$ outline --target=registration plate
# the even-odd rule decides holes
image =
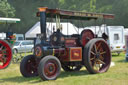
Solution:
[[[118,48],[120,48],[120,46],[115,47]]]

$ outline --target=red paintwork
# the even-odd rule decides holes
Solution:
[[[82,48],[80,47],[75,47],[73,48],[74,47],[70,48],[70,61],[81,61],[82,59]]]
[[[94,38],[94,34],[91,30],[87,29],[86,29],[82,31],[81,36],[81,42],[82,46],[85,46],[89,40],[93,39]]]
[[[69,48],[65,48],[64,53],[60,55],[60,60],[63,61],[69,61],[70,55],[69,57],[70,52]]]
[[[12,57],[12,52],[11,47],[7,44],[8,43],[2,40],[0,40],[0,46],[1,44],[0,49],[0,61],[1,65],[0,63],[0,69],[4,69],[5,68],[10,64]],[[3,61],[3,59],[4,59],[4,60]]]
[[[40,46],[37,46],[35,49],[35,56],[40,57],[38,56],[42,56],[42,50]]]
[[[69,38],[65,39],[65,47],[76,47],[77,45],[76,40],[77,42],[77,38]]]
[[[59,57],[61,61],[81,61],[82,59],[82,48],[80,47],[68,47],[64,50],[64,54],[61,54]]]
[[[56,76],[57,70],[58,66],[57,68],[57,64],[54,60],[50,60],[45,64],[44,68],[44,72],[46,76],[50,78]],[[50,71],[50,69],[51,69],[51,70]]]

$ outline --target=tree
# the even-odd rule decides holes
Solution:
[[[13,28],[15,32],[24,33],[30,29],[39,19],[40,18],[36,17],[36,12],[39,10],[36,8],[42,7],[46,7],[54,9],[55,8],[63,9],[68,10],[82,11],[87,12],[105,13],[115,14],[115,19],[113,20],[107,20],[106,23],[112,25],[123,25],[128,26],[127,24],[128,20],[126,17],[128,17],[128,13],[127,9],[128,4],[128,0],[0,0],[0,9],[1,9],[2,4],[1,1],[5,1],[12,5],[11,7],[14,6],[16,11],[15,13],[16,17],[20,18],[21,20],[20,24],[17,25],[19,26],[13,27]],[[4,13],[0,10],[0,14]],[[85,25],[86,24],[86,22],[88,27],[88,23],[86,21]],[[92,22],[88,22],[91,23],[92,26]],[[4,14],[5,16],[5,13]]]
[[[9,4],[7,0],[0,0],[0,16],[5,17],[14,17],[15,15],[15,11],[14,7],[13,7]]]
[[[96,12],[96,0],[90,0],[90,12]]]

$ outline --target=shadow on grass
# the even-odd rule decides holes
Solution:
[[[120,60],[116,62],[124,63],[128,63],[128,60],[127,62],[124,58],[123,60]]]
[[[12,77],[0,79],[0,83],[9,82],[24,83],[23,82],[35,80],[39,80],[39,77],[26,78],[25,78],[22,76],[14,76],[16,77]]]
[[[66,72],[62,71],[59,77],[62,78],[72,76],[77,76],[88,75],[89,74],[87,70],[79,70],[81,71],[68,72]]]
[[[111,57],[119,57],[121,55],[118,55],[115,53],[110,54],[113,56]]]
[[[126,53],[122,52],[118,55],[118,53],[111,53],[112,57],[116,57],[125,56],[125,54]]]
[[[4,82],[15,82],[15,83],[24,83],[24,82],[30,82],[31,84],[38,83],[42,82],[42,80],[40,79],[40,77],[32,77],[32,78],[26,78],[22,76],[15,76],[15,77],[3,78],[3,79],[0,79],[0,83],[4,83]],[[84,76],[84,75],[87,75],[90,74],[86,70],[76,71],[76,72],[65,72],[63,71],[61,73],[58,78],[65,78],[65,77],[70,77],[70,76],[82,76],[82,75]],[[44,82],[44,81],[43,82]]]

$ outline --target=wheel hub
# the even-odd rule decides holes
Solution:
[[[49,73],[51,74],[55,72],[55,65],[53,63],[49,63],[47,67]]]
[[[56,71],[56,67],[54,63],[49,62],[49,64],[48,62],[46,66],[45,67],[45,71],[46,75],[50,77],[51,76],[55,75]]]
[[[96,55],[96,59],[100,59],[100,54],[99,51]]]
[[[54,67],[52,66],[51,67],[50,65],[49,70],[51,73],[54,69]]]

